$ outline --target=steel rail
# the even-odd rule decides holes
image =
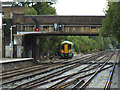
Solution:
[[[77,58],[74,60],[66,61],[61,64],[64,64],[68,63],[70,64],[68,65],[75,63],[79,63],[88,62],[103,55],[109,53],[107,52],[98,52],[100,53],[96,53],[89,56],[78,58]],[[84,59],[80,61],[79,60],[79,59]],[[72,63],[69,63],[70,61]]]
[[[71,90],[74,90],[78,88],[83,84],[86,82],[83,80],[82,80],[78,82],[77,83],[74,87],[73,86]]]
[[[102,54],[101,53],[101,55],[102,55]],[[48,79],[48,78],[47,77],[47,79]]]
[[[21,72],[21,69],[23,71],[24,70],[25,71],[26,70],[35,68],[43,66],[43,65],[38,65],[36,66],[23,68],[20,68],[12,70],[10,70],[2,72],[2,76],[6,75],[7,74],[11,74],[12,72],[12,74],[17,72]],[[85,57],[90,57],[88,56],[84,56],[80,58],[78,59],[81,59]],[[59,64],[61,62],[59,59]],[[76,60],[79,58],[75,59]],[[69,60],[68,59],[68,61],[69,61]],[[71,61],[71,60],[70,59],[70,61]],[[44,67],[45,67],[46,66],[44,66]],[[47,67],[48,67],[48,66],[47,65]]]
[[[64,82],[70,78],[78,74],[92,70],[98,67],[94,67],[88,70],[83,70],[82,72],[82,70],[76,73],[74,73],[64,79],[53,85],[48,88],[49,89],[53,88],[51,89],[55,88],[60,84]],[[96,66],[98,66],[97,64]]]
[[[81,65],[82,64],[77,64],[79,65],[73,65],[71,68],[70,66],[61,70],[55,72],[48,75],[42,77],[36,80],[34,80],[30,82],[23,84],[15,88],[23,87],[26,87],[26,85],[31,83],[34,82],[42,82],[49,79],[54,77],[57,76],[58,76],[65,72],[70,70],[71,69],[72,69]]]
[[[108,79],[104,88],[104,90],[110,90],[110,87],[112,82],[111,82],[113,75],[115,67],[115,64],[113,67],[113,70],[111,71],[110,72]]]
[[[13,80],[6,82],[2,83],[5,84],[12,83],[13,82],[25,79],[25,78],[29,78],[34,76],[37,75],[50,71],[54,70],[55,69],[61,68],[65,66],[67,66],[73,64],[75,64],[70,62],[69,63],[61,65],[54,65],[58,67],[56,68],[54,68],[41,73],[36,73],[38,74],[28,76],[14,80]],[[79,58],[79,59],[83,59],[84,58],[83,57],[81,58]],[[87,59],[88,58],[89,58],[88,56],[87,58],[85,56],[84,59],[85,57]],[[93,56],[92,54],[91,56]],[[97,54],[96,53],[96,55],[97,55]],[[78,60],[78,57],[77,59]],[[78,62],[78,61],[77,61],[77,62]]]
[[[55,87],[59,85],[57,84],[62,84],[60,83],[64,82],[70,78],[80,73],[86,72],[94,69],[100,67],[100,65],[91,66],[95,64],[94,63],[95,63],[101,60],[107,56],[107,55],[103,57],[96,61],[92,64],[89,65],[80,70],[76,73],[74,73],[67,77],[61,81],[55,84],[48,88],[48,89],[53,88],[57,88]],[[86,70],[85,69],[89,67],[92,66],[90,69]]]
[[[79,72],[75,73],[69,75],[68,74],[66,78],[59,82],[48,88],[54,88],[57,84],[57,87],[59,83],[60,84],[70,78],[80,73],[81,73],[92,70],[93,69],[95,69],[101,66],[99,65],[91,66],[95,63],[91,64],[78,71]],[[28,87],[25,88],[29,88],[29,89],[33,87],[39,86],[44,84],[46,83],[41,83],[39,84],[35,83],[33,84]],[[97,62],[101,60],[107,56],[105,56],[96,61]],[[89,67],[92,66],[90,69],[86,70],[85,69]]]
[[[63,82],[76,75],[80,73],[82,73],[93,69],[88,69],[90,70],[86,70],[82,71],[82,70],[76,73],[75,73],[61,77],[59,78],[65,78],[63,80],[48,88],[52,88],[57,85],[62,83]],[[32,85],[25,87],[30,89],[44,84],[45,84],[49,82],[52,82],[57,80],[58,79],[53,79],[53,80],[41,83],[40,84],[38,83],[30,84]],[[96,66],[98,66],[97,64]],[[95,66],[94,68],[96,68]]]
[[[37,70],[35,71],[39,70],[41,68],[38,66],[42,66],[40,65],[33,67],[25,68],[27,69],[22,69],[18,70],[5,73],[2,73],[2,78],[0,79],[8,78],[14,76],[21,75],[19,74],[24,74],[28,72],[31,72],[31,69],[33,71]],[[45,67],[44,65],[43,69],[47,68],[48,66]],[[75,60],[77,60],[76,58]],[[38,69],[36,68],[38,67]],[[82,59],[82,58],[81,57],[81,59]],[[70,62],[70,61],[69,60],[69,62]],[[27,70],[28,70],[28,71],[27,72]],[[24,72],[23,73],[23,71],[24,71]],[[18,72],[20,73],[17,73]],[[8,74],[9,74],[9,75],[8,76]],[[10,76],[10,74],[11,74],[11,75]],[[5,75],[6,75],[6,76],[5,77]]]
[[[74,76],[80,73],[92,70],[96,68],[100,67],[100,65],[93,66],[93,67],[87,70],[83,70],[86,69],[88,67],[94,65],[92,64],[90,65],[89,65],[84,68],[76,73],[73,73],[71,76],[67,77],[63,80],[55,84],[48,88],[49,89],[51,89],[52,87],[52,89],[57,87],[58,85],[59,84]],[[97,61],[95,62],[97,62],[101,60],[101,59]],[[103,58],[104,58],[104,57],[103,56]]]
[[[18,75],[23,75],[23,74],[26,74],[31,72],[33,72],[48,68],[49,66],[44,66],[44,67],[35,67],[35,68],[31,68],[26,70],[26,69],[25,70],[22,69],[22,70],[19,71],[18,72],[14,72],[10,74],[2,75],[2,77],[0,79],[7,79],[7,78],[11,78],[11,77],[18,76]],[[53,67],[53,66],[52,67]],[[23,70],[23,71],[22,70]]]
[[[24,70],[31,69],[37,67],[43,66],[44,64],[44,63],[40,63],[43,65],[39,65],[30,67],[31,66],[23,68],[19,68],[11,70],[4,71],[2,72],[2,76],[8,74],[16,72],[15,73],[18,71],[19,73],[20,70]],[[76,58],[75,57],[75,61],[77,59],[81,59],[87,57],[91,57],[89,56],[82,56],[84,57]],[[64,60],[57,60],[58,62],[56,63],[59,63],[60,65],[61,61],[64,62]],[[68,61],[72,61],[74,59],[70,60],[66,60]],[[51,65],[52,63],[55,64],[54,62],[50,62]],[[54,61],[56,62],[56,60]],[[93,52],[93,54],[94,54],[94,53]],[[49,63],[47,63],[47,64],[48,64]],[[46,64],[46,63],[45,63],[45,64]]]
[[[56,62],[56,60],[48,63],[53,64],[64,64],[68,63],[72,61],[76,61],[80,59],[86,58],[99,54],[97,53],[92,53],[92,55],[89,55],[85,56],[87,55],[80,57],[76,58],[67,60],[58,60]],[[40,63],[43,64],[47,64],[45,63]],[[100,53],[100,52],[99,51],[99,53]]]
[[[113,76],[116,64],[114,63],[112,71],[111,70],[108,78],[108,79],[104,88],[104,90],[110,90],[110,88],[112,81]],[[116,62],[118,58],[118,52],[116,56]]]
[[[82,76],[80,76],[73,80],[65,83],[63,83],[59,86],[54,89],[58,89],[58,90],[66,87],[76,82],[76,84],[79,80],[80,79],[87,77],[94,74],[95,72],[96,71],[89,73]],[[99,72],[107,69],[112,67],[114,65],[110,65],[112,66],[109,66],[100,70]]]
[[[55,68],[55,66],[46,70],[42,70],[41,72],[31,75],[27,76],[17,79],[6,82],[2,82],[2,86],[3,85],[16,82],[17,81],[23,80],[24,79],[31,78],[37,75],[38,75],[52,71],[61,67],[62,69],[63,65],[57,65]]]
[[[40,67],[43,65],[36,65],[38,66],[29,67],[22,69],[24,68],[15,70],[4,72],[3,72],[1,76],[2,78],[0,79],[6,78],[12,76],[18,75],[17,72],[21,72],[18,74],[22,73],[23,75],[23,71],[27,72],[25,71],[32,69],[36,68],[34,69],[39,68],[39,69],[42,68],[46,68],[44,67],[48,68],[48,66]],[[7,75],[9,76],[4,76]],[[53,66],[52,64],[51,66]],[[14,73],[15,73],[15,74],[14,75]],[[11,74],[11,75],[10,76],[10,74]]]
[[[111,58],[113,55],[112,53],[110,56],[100,68],[87,80],[80,88],[80,90],[82,89],[83,90],[87,87],[92,80],[98,73],[106,64]]]
[[[38,65],[36,66],[28,67],[16,69],[6,71],[2,72],[2,76],[7,75],[12,73],[13,74],[14,73],[23,71],[35,68],[44,66],[42,65]],[[47,67],[49,66],[45,66],[43,67]]]

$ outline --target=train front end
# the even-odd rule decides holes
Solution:
[[[62,58],[72,58],[73,56],[74,49],[73,48],[73,43],[68,41],[65,41],[61,43],[60,48],[60,54]]]

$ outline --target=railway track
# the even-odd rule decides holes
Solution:
[[[54,65],[53,67],[49,66],[43,67],[40,68],[40,66],[36,66],[36,70],[39,69],[39,68],[44,71],[42,72],[40,71],[39,73],[35,74],[32,76],[30,74],[30,77],[48,72],[51,72],[37,79],[27,82],[23,84],[17,85],[17,86],[13,88],[13,90],[22,89],[20,88],[29,89],[38,88],[36,87],[44,88],[45,85],[48,84],[53,84],[51,85],[47,85],[50,86],[45,88],[47,89],[57,89],[57,90],[65,88],[73,84],[73,83],[75,84],[71,89],[81,88],[83,89],[86,87],[84,86],[83,88],[84,83],[86,86],[90,83],[90,80],[88,84],[85,84],[87,81],[83,79],[87,77],[88,77],[92,76],[91,77],[95,74],[96,76],[98,73],[102,71],[110,68],[114,66],[113,65],[109,65],[105,67],[105,66],[109,60],[110,60],[113,55],[113,53],[108,53],[104,52],[100,53],[94,54],[90,56],[84,57],[78,59],[78,58],[74,60],[71,61],[71,60],[66,61],[59,64],[59,67],[57,63],[57,65],[51,64]],[[81,64],[87,62],[93,62],[90,64],[88,64],[76,72],[66,75],[62,75],[65,73],[70,71],[71,70],[82,66],[83,65]],[[16,82],[17,81],[23,80],[21,79],[17,80],[13,80],[8,82],[3,83],[3,85]],[[103,60],[105,61],[104,64],[99,64],[99,60],[100,61]],[[31,71],[34,71],[35,70],[32,66],[31,69]],[[24,79],[29,77],[27,76],[28,77],[24,77]],[[45,71],[43,70],[47,69],[47,71]],[[58,70],[54,71],[56,69],[60,69]],[[9,75],[7,74],[9,73],[5,74],[3,75]],[[29,69],[25,69],[28,70],[30,73]],[[20,71],[18,70],[18,72],[22,72]],[[49,68],[51,67],[51,70]],[[25,71],[25,72],[29,73],[26,71]],[[52,72],[51,71],[53,71],[55,72]],[[100,57],[102,58],[99,58]],[[97,71],[97,74],[96,73]],[[5,76],[4,77],[5,79]]]
[[[102,66],[97,70],[95,72],[84,84],[79,88],[81,89],[85,89],[92,80],[99,72],[106,64],[112,57],[113,55],[114,54],[110,55],[110,57],[108,57]]]
[[[71,88],[74,89],[81,85],[85,83],[85,81],[83,80],[79,81],[78,82],[74,87]],[[59,86],[55,85],[52,85],[54,86],[50,86],[50,87],[46,89],[54,89],[52,88],[57,89],[61,89],[57,87]],[[100,65],[96,65],[101,68],[102,68],[104,64],[102,65],[98,66]],[[91,70],[95,69],[94,68],[94,66],[90,69]],[[78,80],[78,78],[74,79],[77,80]],[[89,71],[89,70],[85,70],[88,71]],[[95,68],[97,68],[96,66]],[[82,87],[81,89],[83,89]],[[107,63],[107,60],[106,61]],[[110,65],[110,67],[111,67],[111,66]],[[96,71],[95,72],[96,74]],[[98,72],[99,72],[99,71],[98,70]],[[94,74],[93,73],[93,75],[94,75]],[[85,76],[86,76],[86,75],[85,74]],[[84,76],[83,75],[83,77],[84,77]],[[79,78],[80,78],[80,77],[79,76]]]
[[[72,60],[73,61],[69,60],[58,64],[61,64],[59,65],[49,65],[45,66],[39,65],[36,66],[23,69],[15,70],[2,73],[1,80],[2,78],[3,84],[7,84],[12,82],[21,80],[27,78],[33,77],[33,76],[48,72],[49,70],[49,72],[56,69],[61,68],[64,66],[66,66],[74,64],[80,62],[80,59],[82,61],[86,59],[87,60],[89,59],[87,58],[93,57],[97,58],[94,56],[96,55],[98,58],[100,54],[98,53],[96,54],[90,55],[91,56],[82,57]],[[42,73],[36,73],[36,74],[21,78],[14,80],[10,80],[8,81],[9,77],[11,79],[17,76],[19,76],[25,74],[31,73],[36,72],[34,71],[38,71]],[[4,82],[5,81],[6,81],[8,82]]]
[[[104,87],[104,90],[110,90],[111,85],[114,72],[115,71],[116,63],[114,63],[111,71],[110,72],[109,76]],[[117,59],[119,58],[119,53],[117,53],[116,60],[117,63]]]
[[[32,69],[41,67],[42,69],[44,64],[47,64],[47,66],[44,66],[45,69],[45,67],[50,67],[50,65],[48,66],[48,63],[51,64],[61,64],[59,63],[63,64],[68,63],[74,60],[75,61],[79,59],[82,59],[86,57],[86,58],[91,56],[83,56],[85,57],[76,58],[78,59],[66,60],[59,60],[55,61],[46,63],[42,63],[43,65],[39,65],[31,67],[22,68],[21,70],[21,68],[12,70],[10,70],[2,72],[2,76],[12,74],[10,73],[15,73],[23,71],[26,71]],[[93,55],[95,55],[94,52]],[[67,62],[66,63],[66,61],[67,61]]]
[[[54,82],[61,79],[63,80],[58,82],[57,83],[52,86],[51,86],[48,88],[46,89],[52,89],[50,88],[54,89],[53,88],[55,89],[55,87],[60,85],[60,84],[64,82],[70,78],[78,74],[92,70],[98,68],[102,66],[103,65],[96,65],[92,64],[94,65],[89,65],[83,68],[79,71],[76,73],[72,73],[72,74],[60,77],[59,77],[58,76],[62,74],[63,73],[67,71],[65,69],[64,68],[62,73],[60,71],[58,72],[60,73],[56,72],[51,74],[40,78],[36,80],[26,83],[22,85],[18,86],[15,88],[14,89],[22,88],[26,88],[29,89],[37,87],[51,82]],[[82,78],[90,75],[94,73],[93,72],[88,74],[87,74],[80,77],[79,78]],[[109,57],[105,56],[104,57],[96,61],[95,63],[100,61],[101,59],[105,59]],[[103,69],[102,70],[108,69],[109,68],[113,66],[111,64],[110,66]],[[56,77],[57,75],[58,78],[53,79],[48,81],[47,80],[52,78],[55,77]],[[73,80],[76,81],[79,79],[77,77],[77,79]],[[79,67],[75,65],[76,66],[72,68]],[[90,69],[86,70],[84,69],[87,69],[88,68]],[[79,82],[78,85],[80,85]],[[88,67],[92,67],[90,68]],[[80,67],[80,64],[79,65]]]

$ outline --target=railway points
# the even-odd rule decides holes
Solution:
[[[101,89],[106,86],[107,81],[109,81],[108,77],[111,72],[113,73],[112,80],[111,78],[110,82],[113,81],[115,82],[111,83],[111,88],[118,88],[118,81],[117,83],[118,78],[117,75],[118,71],[117,64],[119,56],[118,52],[110,52],[106,51],[108,52],[99,52],[81,56],[82,57],[77,57],[74,59],[70,59],[66,60],[66,59],[61,60],[62,62],[53,63],[49,64],[46,67],[46,64],[41,63],[41,65],[33,66],[34,67],[25,68],[20,70],[12,71],[8,73],[3,73],[3,77],[7,78],[12,77],[10,76],[14,77],[16,76],[12,76],[13,73],[16,73],[16,75],[20,75],[21,73],[21,77],[17,76],[17,79],[12,79],[8,82],[5,81],[3,84],[3,88],[4,87],[12,86],[10,87],[14,90],[26,88],[27,89],[58,89],[56,90],[63,89],[73,89],[71,90],[78,88],[78,89],[85,88],[101,88]],[[85,65],[85,62],[93,62],[91,63],[86,63]],[[113,68],[115,68],[114,72],[112,72]],[[107,62],[111,62],[112,61],[111,65]],[[99,63],[99,62],[103,62],[104,63]],[[54,61],[55,60],[51,61],[54,62]],[[116,76],[117,78],[115,78]],[[11,73],[11,76],[10,75]],[[3,79],[4,81],[4,78]]]

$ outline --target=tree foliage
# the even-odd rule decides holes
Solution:
[[[86,53],[96,51],[106,50],[110,48],[109,45],[113,45],[114,47],[118,47],[118,43],[115,39],[107,37],[106,38],[102,38],[99,36],[40,36],[40,44],[41,42],[40,47],[42,49],[40,49],[42,56],[45,52],[46,53],[50,51],[54,54],[57,52],[59,52],[59,48],[58,46],[60,42],[65,41],[69,41],[73,42],[75,51],[77,53]]]
[[[120,44],[120,2],[111,2],[113,3],[108,3],[108,7],[109,7],[107,11],[106,12],[106,16],[105,14],[106,17],[103,22],[103,26],[101,30],[101,36],[106,37],[104,36],[114,37]]]
[[[25,14],[36,15],[56,15],[56,11],[55,7],[53,7],[51,6],[57,2],[35,2],[37,3],[33,2],[15,2],[13,5],[13,7],[24,7],[22,6],[26,7],[25,10]],[[33,10],[31,10],[32,7]]]
[[[37,15],[56,15],[56,11],[55,7],[50,6],[54,3],[41,2],[39,2],[37,3],[32,6],[37,12]]]
[[[24,14],[27,15],[37,15],[37,12],[34,8],[30,8],[26,5],[25,4]]]

